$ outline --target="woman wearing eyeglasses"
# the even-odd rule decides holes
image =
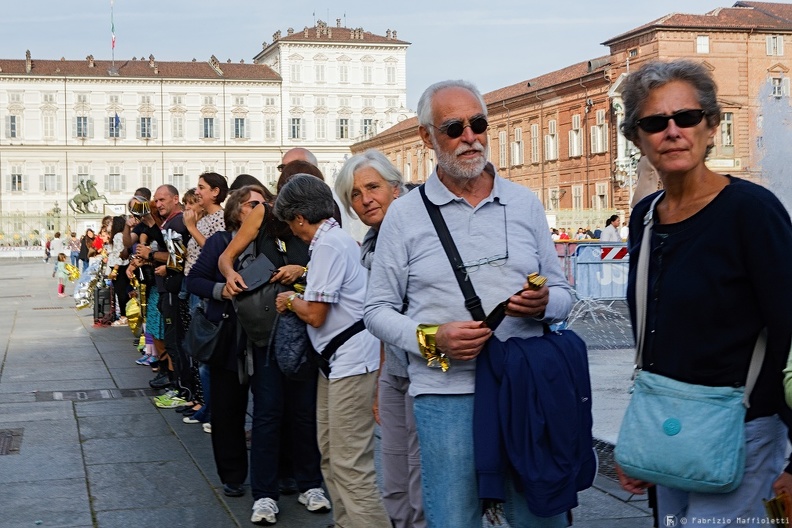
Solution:
[[[218,231],[205,239],[202,249],[185,280],[187,291],[202,298],[203,310],[207,319],[216,323],[223,319],[223,314],[227,315],[221,340],[222,345],[214,353],[208,365],[211,382],[208,388],[213,409],[209,418],[212,427],[204,430],[217,433],[212,436],[212,444],[217,472],[222,482],[225,495],[234,497],[244,495],[243,485],[248,475],[248,454],[245,437],[245,423],[248,404],[248,382],[238,372],[238,358],[246,343],[237,333],[237,318],[229,302],[231,295],[224,291],[225,279],[218,267],[218,259],[242,224],[256,205],[273,196],[260,185],[249,185],[230,192],[223,215],[225,230]]]
[[[278,501],[282,492],[279,483],[279,477],[293,476],[299,492],[298,501],[311,512],[324,512],[332,508],[322,489],[322,478],[316,434],[316,374],[306,379],[291,379],[283,374],[269,347],[252,344],[252,371],[250,375],[250,387],[253,394],[253,414],[251,440],[251,469],[250,482],[254,503],[252,509],[251,522],[259,524],[275,524],[279,512]],[[219,268],[226,280],[224,291],[231,298],[245,291],[247,286],[235,267],[235,260],[252,244],[251,250],[254,254],[263,253],[278,269],[269,281],[291,286],[305,274],[305,267],[308,262],[308,244],[294,236],[286,225],[275,218],[270,205],[252,198],[242,204],[250,207],[251,211],[218,261]]]
[[[768,265],[792,260],[792,227],[787,211],[770,191],[749,181],[711,171],[704,162],[713,146],[721,115],[714,82],[703,65],[682,60],[649,63],[627,78],[622,94],[626,112],[621,132],[638,147],[658,173],[665,190],[651,194],[636,205],[629,227],[630,265],[628,295],[634,330],[637,326],[637,267],[641,253],[650,250],[642,352],[643,370],[686,383],[697,385],[739,387],[745,385],[750,359],[761,330],[767,328],[767,343],[763,366],[751,396],[745,422],[747,457],[744,476],[738,488],[730,493],[692,493],[657,485],[659,519],[672,514],[678,518],[721,519],[715,526],[732,524],[765,525],[766,517],[762,499],[773,497],[773,490],[791,489],[792,475],[783,471],[789,409],[785,407],[781,376],[792,341],[792,306],[789,302],[792,280],[786,273],[769,273]],[[620,473],[621,485],[628,491],[641,494],[651,484]],[[644,219],[657,196],[650,239],[644,240]]]

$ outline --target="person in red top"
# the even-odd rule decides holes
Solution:
[[[96,250],[97,253],[102,251],[104,244],[109,243],[110,239],[110,229],[112,222],[112,216],[105,216],[102,221],[102,224],[98,235],[93,239],[93,243],[92,247]]]
[[[565,228],[560,228],[560,231],[559,240],[570,240],[570,237]]]

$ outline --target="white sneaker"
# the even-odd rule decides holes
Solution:
[[[279,511],[276,501],[270,498],[263,498],[255,501],[252,509],[253,511],[251,518],[251,523],[266,525],[272,525],[276,523],[276,515]]]
[[[212,430],[211,423],[207,422],[202,424],[202,428],[205,433],[211,434],[212,432]]]
[[[309,512],[315,512],[317,513],[331,511],[331,506],[330,502],[326,497],[323,488],[312,488],[300,494],[298,498],[298,502],[306,507]]]

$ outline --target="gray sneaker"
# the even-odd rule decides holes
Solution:
[[[279,511],[276,501],[270,498],[263,498],[255,501],[252,509],[253,511],[251,518],[251,523],[262,525],[272,525],[276,523],[276,515]]]
[[[298,502],[306,507],[309,512],[317,513],[331,511],[331,506],[330,502],[326,497],[323,488],[312,488],[300,494],[298,498]]]

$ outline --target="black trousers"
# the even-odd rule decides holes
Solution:
[[[218,475],[223,483],[242,484],[248,479],[248,454],[245,435],[245,425],[249,391],[248,383],[240,384],[238,373],[220,366],[210,365],[210,387],[212,438],[212,446]]]
[[[117,296],[120,312],[121,317],[126,317],[126,307],[129,300],[129,295],[130,281],[126,274],[128,266],[124,265],[125,266],[119,266],[116,278],[112,280],[115,294]]]

